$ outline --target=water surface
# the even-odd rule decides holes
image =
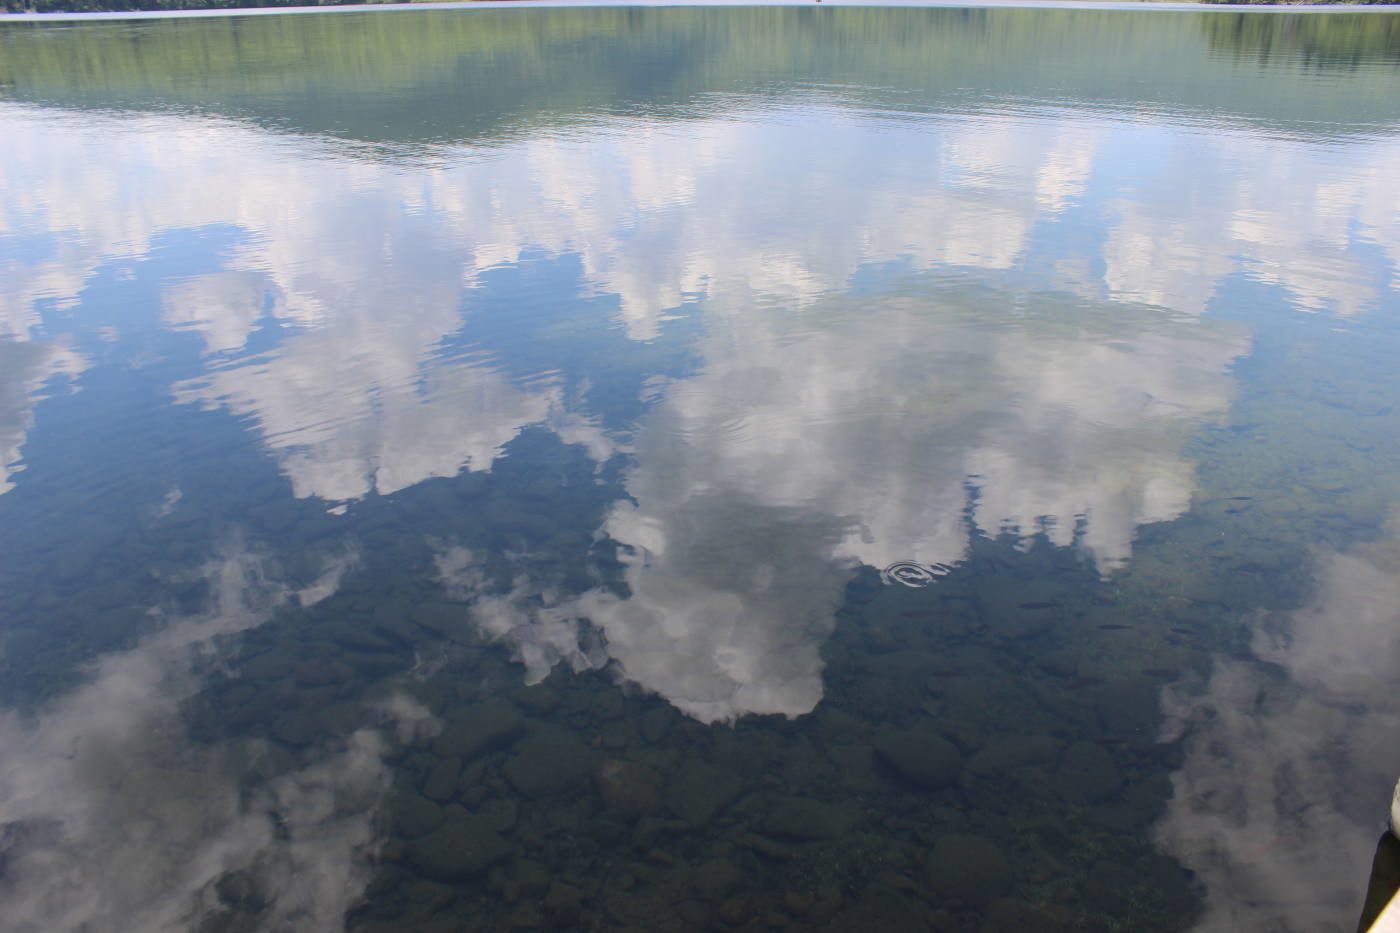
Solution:
[[[1400,670],[1400,382],[1400,15],[975,9],[486,9],[0,26],[0,378],[0,928],[7,930],[1352,930],[1400,759],[1393,685]]]

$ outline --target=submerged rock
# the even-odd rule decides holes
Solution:
[[[801,848],[792,844],[781,842],[756,833],[748,833],[736,838],[736,843],[765,857],[777,861],[783,861],[795,859],[801,854]]]
[[[353,677],[354,672],[352,668],[342,662],[323,659],[313,659],[300,664],[293,670],[293,678],[299,684],[305,686],[320,686],[340,684]]]
[[[528,797],[539,797],[561,792],[583,780],[592,769],[592,755],[584,744],[570,731],[561,727],[544,727],[518,744],[514,755],[508,759],[502,769],[505,776],[518,791]]]
[[[692,882],[698,893],[708,901],[719,902],[741,886],[744,878],[743,872],[731,861],[720,859],[710,859],[697,866],[692,875]]]
[[[309,745],[319,737],[320,733],[313,717],[302,711],[292,711],[283,714],[277,718],[272,727],[273,737],[284,744],[296,747]]]
[[[1059,753],[1063,743],[1048,735],[1003,736],[991,741],[968,760],[968,770],[977,776],[994,776],[1015,768],[1054,761]]]
[[[1069,801],[1093,803],[1101,801],[1113,795],[1121,788],[1123,781],[1122,776],[1111,754],[1100,745],[1089,742],[1079,742],[1070,746],[1064,756],[1055,778],[1056,787],[1060,794]]]
[[[1150,681],[1138,680],[1121,680],[1104,685],[1097,698],[1097,710],[1106,734],[1120,739],[1135,747],[1149,747],[1154,744],[1162,718],[1159,705],[1159,684]]]
[[[460,758],[441,758],[430,770],[423,784],[422,793],[424,797],[441,803],[449,801],[456,793],[458,779],[460,771]]]
[[[643,739],[652,744],[659,744],[664,741],[677,718],[675,710],[669,707],[650,709],[640,717],[640,732]]]
[[[479,874],[509,854],[511,846],[484,821],[471,817],[462,817],[450,821],[426,836],[412,843],[408,849],[408,857],[428,877],[444,881],[453,881]]]
[[[953,744],[939,736],[925,730],[912,730],[886,735],[877,740],[874,746],[877,755],[908,781],[924,788],[935,789],[955,783],[962,768],[962,755]]]
[[[406,839],[414,839],[423,836],[437,828],[443,822],[443,810],[436,803],[415,794],[404,794],[396,800],[391,810],[393,827]]]
[[[1012,878],[1010,864],[998,846],[990,840],[975,835],[949,834],[939,839],[926,862],[926,874],[929,886],[941,896],[974,906],[986,904],[1005,894],[1011,888]]]
[[[580,912],[585,901],[585,894],[576,887],[556,880],[550,886],[544,900],[544,906],[558,922],[573,922]]]
[[[1078,928],[1078,918],[1073,910],[1059,904],[1033,903],[1004,898],[995,902],[988,911],[980,933],[1026,933],[1031,930],[1037,933],[1063,933]]]
[[[515,708],[502,704],[478,704],[451,714],[442,732],[433,741],[433,751],[440,757],[468,760],[479,753],[504,744],[522,731],[525,719]]]
[[[824,749],[827,757],[837,770],[840,781],[856,792],[877,792],[883,784],[883,778],[877,773],[873,748],[865,745],[850,746],[833,744]]]
[[[661,804],[661,779],[652,769],[637,763],[612,759],[602,763],[595,773],[594,780],[600,796],[607,807],[633,819],[657,813]]]
[[[1083,896],[1086,904],[1109,915],[1121,915],[1131,910],[1133,902],[1142,896],[1146,880],[1134,869],[1122,864],[1101,859],[1094,864],[1083,887]]]
[[[843,933],[866,933],[870,931],[900,931],[929,930],[930,926],[924,917],[920,904],[894,888],[880,883],[874,883],[866,887],[860,894],[857,900],[832,920],[828,928]]]
[[[495,832],[507,832],[516,826],[519,816],[519,807],[513,799],[499,798],[487,802],[477,811],[476,817]]]
[[[860,816],[851,808],[804,798],[790,797],[781,800],[760,823],[761,832],[771,835],[791,839],[810,840],[836,838],[852,830]]]
[[[472,645],[480,639],[480,633],[467,608],[461,604],[451,603],[425,603],[412,608],[409,616],[411,621],[428,630],[460,644]]]
[[[678,817],[696,827],[704,826],[717,814],[729,806],[739,794],[742,787],[740,779],[728,771],[704,764],[681,768],[666,786],[665,805]]]
[[[592,697],[588,704],[588,711],[600,721],[608,721],[622,718],[627,712],[627,703],[620,693],[613,691],[599,693]]]

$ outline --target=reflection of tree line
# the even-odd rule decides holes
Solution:
[[[1265,5],[1272,6],[1301,4],[1305,0],[1200,0],[1204,3],[1226,5]],[[1375,5],[1391,5],[1400,4],[1400,0],[1306,0],[1307,4],[1364,6]]]
[[[1009,101],[1087,102],[1119,109],[1166,106],[1266,119],[1335,122],[1338,113],[1365,112],[1376,120],[1400,119],[1400,104],[1389,69],[1362,70],[1344,87],[1313,82],[1298,87],[1288,80],[1303,64],[1293,50],[1366,61],[1400,47],[1400,31],[1390,17],[1355,15],[1256,17],[1249,14],[1174,14],[1064,10],[850,8],[632,9],[424,11],[399,15],[229,18],[90,24],[7,23],[0,31],[0,88],[6,97],[62,106],[131,109],[176,106],[358,140],[410,143],[496,138],[528,126],[609,112],[721,110],[723,93],[771,95],[776,88],[822,87],[823,93],[864,106],[943,111],[1005,105]],[[1261,67],[1245,73],[1218,52],[1225,48],[1247,55]],[[968,72],[978,73],[977,89],[968,89]]]
[[[411,2],[411,0],[0,0],[6,12],[95,12],[108,11],[222,9],[277,7],[298,7],[324,5],[369,4],[393,2]]]
[[[1363,62],[1385,60],[1400,66],[1400,17],[1392,16],[1298,14],[1271,16],[1236,14],[1203,18],[1202,25],[1210,49],[1240,58],[1268,61],[1275,57],[1291,56],[1311,66],[1354,68]],[[1205,0],[1209,2],[1250,3],[1256,0]],[[1400,0],[1366,0],[1378,3],[1400,3]]]

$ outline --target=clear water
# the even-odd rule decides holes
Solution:
[[[560,930],[1325,931],[1353,929],[1400,759],[1400,15],[829,7],[822,8],[461,10],[0,26],[0,928],[6,931]]]

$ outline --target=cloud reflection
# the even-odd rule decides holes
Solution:
[[[86,362],[82,356],[61,343],[16,338],[0,333],[0,495],[13,487],[9,477],[21,467],[21,451],[28,432],[33,424],[33,409],[44,385],[55,376],[75,377],[86,368]]]
[[[237,547],[207,569],[213,602],[202,616],[174,619],[131,649],[95,662],[88,683],[29,716],[12,711],[0,714],[0,742],[6,750],[0,773],[0,896],[5,904],[3,929],[17,933],[60,930],[188,931],[219,906],[215,883],[237,871],[260,905],[266,929],[328,929],[340,926],[346,909],[361,892],[378,838],[371,823],[374,802],[391,778],[382,758],[385,741],[376,729],[362,729],[319,760],[249,786],[247,774],[265,770],[266,745],[212,746],[192,741],[185,729],[180,707],[200,685],[194,669],[215,655],[218,640],[259,625],[294,593],[263,577],[257,556]],[[299,595],[304,604],[332,591],[347,562],[337,558],[317,581]],[[390,725],[411,729],[428,714],[402,699],[383,712]]]
[[[848,522],[833,516],[743,499],[726,488],[698,494],[684,482],[641,491],[637,483],[657,480],[653,471],[629,483],[640,504],[617,506],[606,526],[610,535],[634,548],[625,577],[631,592],[624,598],[599,590],[585,595],[570,607],[604,632],[608,652],[625,678],[663,696],[683,712],[705,722],[734,719],[748,713],[796,716],[812,711],[822,696],[820,647],[833,630],[852,563],[834,556]]]
[[[448,546],[434,556],[439,579],[450,599],[471,604],[471,617],[486,635],[509,646],[525,669],[527,682],[532,684],[544,680],[557,664],[566,663],[576,672],[602,667],[607,662],[607,654],[590,644],[570,601],[527,573],[518,574],[508,593],[493,593],[487,582],[483,555],[459,546]]]
[[[941,281],[916,294],[866,296],[857,315],[831,313],[818,301],[802,320],[712,307],[716,327],[696,344],[702,372],[665,387],[637,430],[625,501],[615,504],[602,530],[626,547],[626,597],[599,590],[572,601],[517,585],[513,594],[479,600],[474,613],[485,631],[511,645],[536,680],[561,660],[578,668],[598,666],[597,655],[577,645],[579,617],[603,633],[607,656],[622,675],[703,721],[727,720],[749,713],[806,714],[822,697],[820,646],[831,632],[852,568],[913,560],[926,564],[956,564],[968,549],[968,523],[993,536],[1013,524],[1024,536],[1042,532],[1057,544],[1082,546],[1106,573],[1128,559],[1137,525],[1176,517],[1187,509],[1195,487],[1194,466],[1181,452],[1191,434],[1226,410],[1233,387],[1226,368],[1249,344],[1236,329],[1164,315],[1152,309],[1114,308]],[[472,556],[457,548],[438,556],[439,571],[458,599],[486,588]],[[969,513],[969,481],[977,492]]]
[[[969,477],[978,490],[971,521],[992,536],[1011,523],[1027,536],[1041,529],[1059,545],[1083,545],[1106,572],[1127,560],[1137,524],[1173,518],[1187,509],[1194,487],[1194,466],[1181,455],[1185,440],[1230,401],[1228,363],[1249,346],[1236,331],[1165,318],[1155,311],[1116,309],[1105,330],[1071,322],[1095,318],[1096,309],[1041,295],[1015,309],[1021,326],[1011,326],[1012,294],[950,288],[916,298],[883,299],[861,316],[818,318],[828,323],[798,333],[781,317],[736,313],[701,343],[703,373],[671,388],[642,422],[626,487],[632,501],[616,505],[604,529],[636,552],[626,572],[629,598],[595,593],[579,601],[577,610],[605,633],[609,653],[626,676],[702,720],[730,719],[748,712],[803,714],[822,697],[818,648],[833,628],[850,569],[860,563],[881,568],[900,560],[952,565],[966,556]]]
[[[514,646],[535,678],[548,663],[595,664],[594,652],[578,647],[569,612],[591,619],[623,674],[703,718],[808,710],[820,695],[819,645],[844,578],[854,564],[954,563],[964,555],[969,484],[977,489],[971,521],[988,534],[1011,528],[1082,546],[1105,573],[1128,560],[1136,527],[1182,514],[1195,486],[1185,441],[1231,402],[1230,362],[1249,351],[1249,335],[1201,315],[1232,275],[1275,284],[1300,308],[1354,311],[1374,305],[1381,287],[1354,258],[1370,248],[1400,256],[1400,239],[1373,203],[1400,183],[1354,167],[1395,157],[1395,140],[1357,139],[1345,161],[1329,148],[1218,126],[1205,135],[1163,120],[1108,121],[1052,111],[913,119],[792,104],[781,113],[675,122],[618,117],[584,130],[522,137],[489,151],[439,149],[432,163],[383,165],[336,156],[312,141],[220,122],[92,116],[66,123],[11,105],[28,195],[7,214],[10,229],[37,225],[62,234],[62,257],[31,262],[29,282],[150,250],[162,231],[222,225],[240,232],[211,271],[160,283],[163,324],[199,336],[207,371],[174,387],[178,401],[233,411],[253,425],[300,496],[340,501],[397,491],[429,477],[488,469],[522,426],[546,425],[600,459],[630,450],[629,503],[614,508],[603,531],[641,555],[626,571],[631,599],[594,594],[575,607],[540,599],[540,582],[477,609],[485,628]],[[641,422],[607,432],[583,395],[565,390],[568,359],[542,360],[516,370],[514,322],[480,316],[500,269],[535,255],[576,259],[582,280],[568,301],[636,343],[660,342],[683,302],[702,320],[686,337],[694,373],[652,372]],[[95,197],[75,202],[58,167],[74,167],[102,139],[103,165],[83,178]],[[1302,258],[1321,243],[1339,259],[1325,276]],[[126,174],[157,187],[127,206]],[[1149,164],[1124,155],[1146,147],[1161,155]]]
[[[616,297],[616,322],[634,341],[654,340],[682,301],[739,309],[803,308],[847,289],[869,266],[901,261],[919,270],[1037,270],[1030,284],[1068,291],[1084,300],[1112,299],[1198,314],[1234,273],[1277,285],[1300,307],[1353,313],[1374,306],[1384,285],[1368,271],[1375,248],[1400,265],[1400,242],[1383,206],[1400,196],[1394,177],[1364,168],[1396,160],[1395,140],[1359,139],[1341,161],[1329,149],[1216,126],[1208,136],[1165,124],[1074,120],[1068,117],[889,120],[876,114],[846,119],[794,105],[782,119],[696,119],[677,126],[620,117],[612,131],[526,137],[490,154],[450,153],[433,165],[385,167],[327,154],[313,141],[277,137],[228,122],[159,117],[58,119],[29,108],[5,104],[10,153],[1,233],[50,235],[53,249],[10,264],[3,312],[11,330],[34,331],[38,301],[72,303],[99,268],[148,255],[164,231],[222,227],[242,233],[218,269],[163,284],[165,324],[196,333],[219,364],[208,376],[180,386],[180,398],[249,415],[302,495],[338,500],[389,491],[464,467],[483,470],[520,425],[583,417],[549,380],[511,381],[491,361],[499,324],[476,325],[466,307],[488,271],[532,253],[579,257],[587,292]],[[461,330],[480,343],[484,356],[467,365],[441,354],[442,341]],[[1121,153],[1149,144],[1167,155],[1124,177]],[[249,354],[250,338],[262,327],[283,335],[271,354]],[[820,137],[822,157],[794,159]]]
[[[1400,728],[1400,704],[1393,689],[1400,671],[1400,519],[1391,521],[1389,537],[1346,554],[1328,554],[1321,557],[1316,594],[1305,608],[1263,621],[1253,643],[1258,661],[1219,659],[1203,694],[1171,690],[1164,695],[1168,739],[1185,734],[1185,762],[1173,776],[1174,796],[1155,834],[1160,845],[1195,873],[1206,890],[1206,913],[1196,929],[1206,933],[1267,930],[1288,933],[1352,930],[1338,919],[1359,916],[1377,836],[1384,827],[1400,758],[1394,739]]]

